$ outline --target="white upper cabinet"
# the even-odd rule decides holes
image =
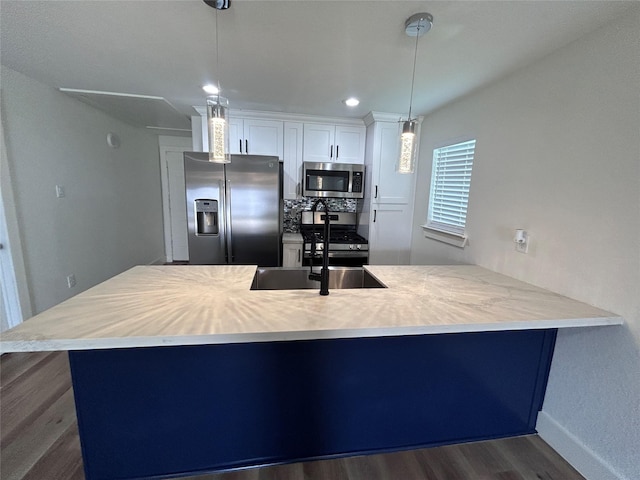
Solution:
[[[237,118],[229,118],[229,148],[231,154],[242,154],[241,147],[243,147],[242,143],[244,139],[244,123],[243,119]]]
[[[344,163],[364,163],[364,159],[366,136],[366,127],[336,126],[335,141],[337,147],[336,152],[336,161]]]
[[[333,160],[333,151],[335,140],[335,126],[331,125],[313,124],[304,124],[303,155],[304,161],[313,162],[328,162]]]
[[[395,122],[377,122],[375,126],[375,138],[373,150],[372,192],[371,192],[373,203],[396,204],[407,204],[412,201],[415,178],[415,174],[401,174],[396,171],[399,155],[399,141],[400,137],[399,124]]]
[[[283,158],[284,121],[272,120],[254,119],[231,117],[229,121],[230,153],[235,154],[266,155],[271,155]]]
[[[284,199],[289,199],[294,200],[300,197],[302,193],[301,182],[302,171],[303,133],[303,124],[299,122],[284,122],[284,142],[283,165],[284,176],[283,183],[283,193]]]
[[[353,126],[309,123],[304,123],[303,156],[304,161],[319,162],[364,163],[364,158],[366,134],[366,130],[364,126]]]
[[[271,155],[278,156],[283,162],[284,177],[283,181],[284,199],[295,199],[301,197],[302,161],[355,163],[364,164],[366,135],[367,131],[364,122],[358,120],[251,111],[245,110],[232,110],[229,119],[230,154]],[[208,135],[205,109],[197,106],[196,110],[200,115],[192,117],[192,135],[193,151],[207,151]]]

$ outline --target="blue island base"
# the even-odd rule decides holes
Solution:
[[[258,465],[423,447],[533,433],[538,412],[541,408],[557,330],[535,330],[216,345],[79,351],[69,352],[86,480],[112,479],[167,478]]]

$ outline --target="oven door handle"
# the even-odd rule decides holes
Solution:
[[[330,251],[328,255],[330,259],[331,258],[364,258],[368,257],[368,251],[354,251],[346,250],[344,251]],[[310,252],[304,252],[304,258],[311,258]],[[318,251],[316,254],[316,258],[320,258],[320,254]]]

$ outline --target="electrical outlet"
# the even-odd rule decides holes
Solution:
[[[74,274],[71,274],[67,276],[67,282],[68,288],[73,288],[76,284],[76,279]]]
[[[64,188],[62,185],[57,185],[55,186],[56,196],[57,198],[61,198],[65,197],[65,193]]]
[[[530,239],[528,235],[523,242],[516,242],[515,244],[515,248],[517,252],[527,254],[528,252],[529,243]]]

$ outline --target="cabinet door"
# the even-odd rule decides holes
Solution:
[[[363,164],[364,160],[366,133],[366,127],[336,126],[335,132],[334,160],[343,163],[356,163]]]
[[[276,156],[281,159],[283,158],[283,130],[284,122],[273,120],[244,119],[244,141],[242,153],[254,155],[271,155]]]
[[[303,140],[303,124],[296,122],[284,122],[284,129],[283,174],[284,172],[283,187],[284,191],[283,193],[284,199],[296,200],[301,194],[302,166]]]
[[[283,267],[298,267],[302,266],[302,244],[298,243],[291,243],[289,244],[283,244]]]
[[[398,265],[409,264],[410,258],[411,236],[412,232],[411,223],[412,209],[407,205],[380,205],[372,207],[369,229],[369,264],[374,265]]]
[[[379,143],[374,152],[374,164],[373,183],[371,193],[373,203],[380,204],[408,204],[412,201],[415,178],[415,174],[401,174],[396,171],[399,154],[399,125],[395,122],[380,122],[375,127],[379,129],[377,137]]]
[[[243,134],[243,120],[239,118],[229,118],[229,148],[231,154],[239,154],[244,153]],[[240,148],[242,145],[242,149]]]
[[[335,126],[331,125],[317,124],[304,124],[303,159],[307,162],[328,162],[332,161],[335,154],[334,148],[335,132]]]

